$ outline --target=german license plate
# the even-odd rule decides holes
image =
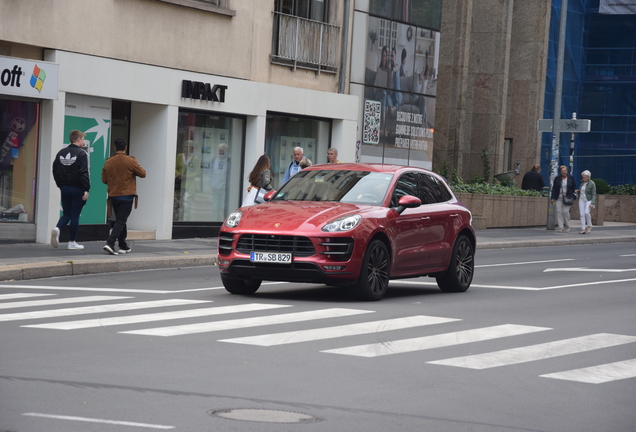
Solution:
[[[273,263],[277,263],[290,264],[292,261],[292,253],[278,253],[256,252],[251,252],[250,255],[250,262]]]

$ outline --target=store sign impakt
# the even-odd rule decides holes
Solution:
[[[47,62],[27,60],[0,56],[0,94],[11,95],[44,99],[58,99],[58,85],[59,65]]]
[[[182,80],[181,98],[186,98],[211,101],[225,103],[225,92],[228,86],[222,85],[206,83],[186,80]]]

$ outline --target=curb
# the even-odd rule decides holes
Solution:
[[[499,241],[491,241],[480,244],[478,239],[476,250],[498,249],[517,248],[536,247],[567,246],[589,244],[602,244],[615,243],[636,242],[636,236],[627,236],[619,238],[618,237],[608,238],[578,238],[566,239],[560,238],[558,241],[546,239],[514,241],[507,241],[503,242]]]
[[[0,267],[0,281],[21,280],[27,280],[60,276],[67,276],[130,271],[202,266],[215,266],[218,262],[217,254],[212,255],[201,255],[190,257],[167,257],[135,258],[118,261],[92,260],[81,260],[66,262],[60,262],[54,261],[4,266]]]

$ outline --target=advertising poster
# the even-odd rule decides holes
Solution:
[[[85,132],[85,147],[89,155],[89,162],[91,186],[88,200],[82,211],[80,220],[80,224],[102,224],[106,222],[107,186],[101,182],[101,172],[105,161],[110,155],[111,100],[102,98],[72,94],[67,94],[65,106],[64,145],[69,145],[68,138],[71,131],[75,129]]]
[[[435,98],[437,87],[437,72],[439,56],[439,33],[412,25],[376,17],[369,17],[366,58],[362,140],[364,159],[369,162],[393,163],[431,168],[433,144],[435,103]]]

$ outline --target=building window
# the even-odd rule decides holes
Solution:
[[[328,0],[276,0],[275,7],[271,63],[289,66],[294,70],[298,68],[314,70],[319,72],[337,73],[340,48],[340,27],[327,23],[329,11]]]
[[[39,123],[39,103],[13,100],[0,100],[0,220],[4,222],[34,222],[36,179],[36,170],[38,147]]]
[[[236,16],[236,11],[229,8],[228,5],[228,0],[157,0],[167,3],[174,4],[182,6],[216,13],[229,16]]]
[[[177,150],[175,169],[175,186],[173,212],[173,221],[178,222],[222,222],[229,213],[240,205],[239,201],[241,180],[240,176],[242,160],[244,119],[229,117],[206,113],[199,113],[182,111],[179,115]]]
[[[266,121],[266,153],[270,158],[272,178],[272,186],[278,190],[282,185],[286,170],[293,159],[293,148],[301,147],[305,156],[314,164],[327,163],[326,153],[330,146],[331,122],[326,120],[294,117],[269,114]]]

